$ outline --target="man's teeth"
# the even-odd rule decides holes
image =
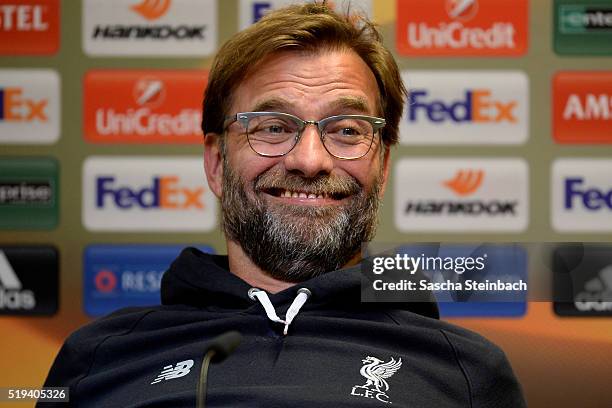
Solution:
[[[281,192],[280,197],[291,198],[297,198],[316,199],[320,199],[327,198],[327,194],[320,194],[316,195],[311,193],[308,194],[303,192],[295,192],[287,190],[285,190]]]

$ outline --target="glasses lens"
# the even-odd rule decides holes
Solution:
[[[290,119],[282,116],[267,115],[257,116],[251,118],[248,124],[247,133],[249,142],[252,148],[258,153],[264,155],[282,155],[290,151],[294,146],[299,128],[297,123]]]
[[[347,118],[341,118],[327,123],[323,131],[325,146],[331,154],[343,158],[358,158],[364,156],[369,150],[371,146],[373,138],[373,127],[371,123],[363,119]]]

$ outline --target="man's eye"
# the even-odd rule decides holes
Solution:
[[[355,136],[360,134],[360,132],[356,129],[348,127],[344,127],[346,128],[341,129],[340,133],[345,136]]]
[[[264,130],[267,131],[269,133],[277,134],[282,133],[284,133],[288,131],[286,128],[280,125],[270,125]]]

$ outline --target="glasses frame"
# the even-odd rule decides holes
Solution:
[[[332,156],[341,160],[354,160],[359,159],[368,154],[372,147],[375,133],[380,136],[380,130],[386,126],[386,119],[365,115],[336,115],[324,118],[320,120],[304,120],[294,115],[281,112],[262,111],[260,112],[240,112],[225,118],[224,132],[227,131],[228,127],[235,122],[239,122],[243,127],[245,131],[249,145],[254,152],[263,157],[281,157],[290,153],[298,144],[306,126],[312,124],[318,129],[320,139],[326,151]],[[298,127],[293,146],[287,152],[280,154],[262,154],[254,149],[249,138],[248,125],[253,117],[273,115],[292,120]],[[358,119],[367,121],[372,125],[373,133],[367,150],[361,156],[355,157],[347,157],[339,156],[330,152],[324,142],[325,138],[323,130],[329,122],[342,119]]]

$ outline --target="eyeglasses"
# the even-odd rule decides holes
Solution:
[[[253,151],[262,156],[269,157],[277,157],[286,155],[297,145],[306,126],[311,124],[316,126],[325,149],[334,157],[345,160],[359,159],[369,152],[373,143],[374,137],[386,124],[385,119],[362,115],[340,115],[328,117],[317,121],[311,120],[305,121],[296,116],[290,114],[277,112],[243,112],[226,118],[225,129],[235,122],[240,124],[247,136],[248,142]]]

